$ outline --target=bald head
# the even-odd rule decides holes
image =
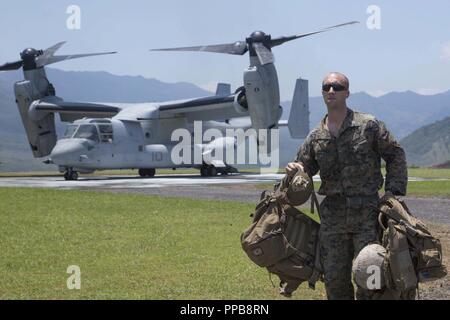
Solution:
[[[343,74],[338,72],[330,72],[324,79],[322,83],[322,95],[327,106],[329,111],[332,110],[340,110],[344,113],[347,108],[346,104],[346,100],[349,96],[349,81],[347,77]]]
[[[338,72],[331,72],[327,74],[323,80],[322,84],[329,82],[330,82],[334,79],[336,79],[338,83],[339,83],[345,86],[348,91],[349,89],[349,81],[347,77],[343,74]]]

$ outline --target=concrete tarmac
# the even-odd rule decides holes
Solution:
[[[225,176],[207,177],[201,177],[197,174],[182,174],[158,175],[152,178],[142,178],[134,176],[82,176],[76,181],[65,181],[62,176],[34,177],[0,177],[0,187],[24,187],[70,189],[78,189],[88,191],[95,191],[138,194],[189,198],[211,200],[222,200],[257,203],[263,189],[256,186],[261,183],[273,184],[284,176],[283,174],[260,174],[242,173]],[[405,200],[413,213],[420,218],[437,223],[450,224],[450,199],[434,198],[420,198],[406,197]],[[429,180],[410,177],[409,181]],[[313,177],[316,182],[320,177]]]

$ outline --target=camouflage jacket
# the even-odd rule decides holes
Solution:
[[[357,196],[366,196],[376,194],[383,184],[383,177],[381,171],[381,157],[386,161],[386,177],[385,190],[390,191],[397,195],[406,195],[407,171],[406,160],[404,151],[387,129],[384,123],[378,120],[372,115],[353,111],[348,108],[346,117],[342,124],[337,137],[332,136],[325,124],[326,116],[316,128],[311,131],[300,148],[295,161],[303,163],[307,172],[313,177],[319,170],[322,183],[318,193],[324,195],[340,195],[348,197]]]

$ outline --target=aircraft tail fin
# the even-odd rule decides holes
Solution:
[[[226,83],[218,83],[217,85],[216,92],[215,96],[227,96],[231,95],[231,85]]]
[[[292,138],[301,139],[305,138],[308,134],[310,130],[309,121],[310,112],[309,111],[309,101],[308,84],[308,80],[302,79],[297,79],[294,93],[290,112],[288,122],[283,121],[278,123],[279,125],[288,127],[290,134]]]

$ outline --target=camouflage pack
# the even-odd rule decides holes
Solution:
[[[382,245],[388,250],[388,265],[390,277],[388,279],[388,287],[398,290],[408,290],[417,287],[418,283],[432,281],[442,278],[448,273],[442,259],[442,250],[440,241],[432,235],[427,226],[417,218],[411,215],[410,211],[403,201],[394,197],[391,197],[380,204],[380,213],[379,220],[382,231],[381,239]]]
[[[253,223],[241,234],[241,243],[243,249],[251,260],[260,267],[265,267],[269,272],[278,276],[280,280],[280,293],[286,296],[290,296],[302,282],[308,281],[310,287],[314,288],[316,281],[320,278],[321,270],[319,259],[319,224],[296,208],[290,205],[286,196],[287,188],[278,187],[274,192],[264,191],[253,215]],[[317,204],[317,200],[310,201]]]

